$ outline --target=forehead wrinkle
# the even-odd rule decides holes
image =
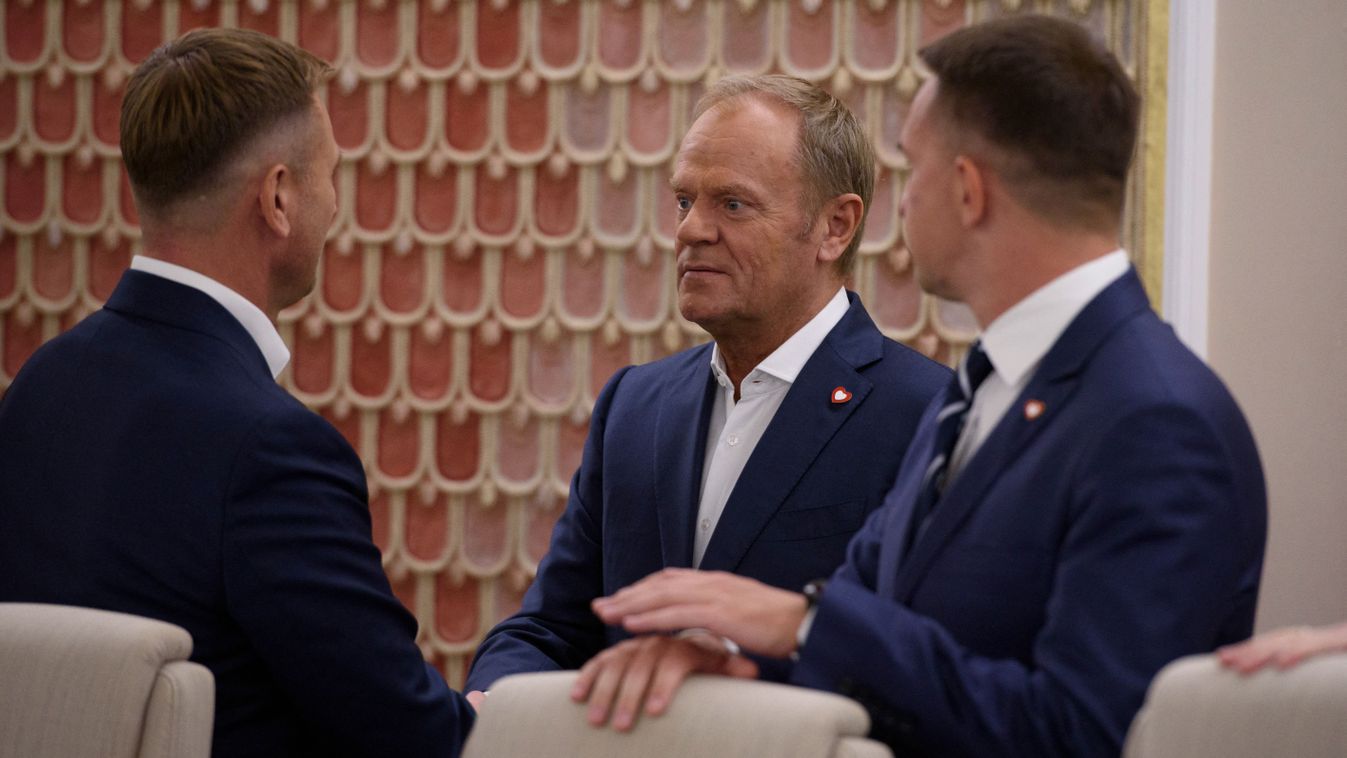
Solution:
[[[801,192],[798,135],[799,115],[774,104],[751,99],[743,99],[731,104],[722,104],[703,113],[684,137],[669,183],[674,192],[693,191],[711,196],[735,195],[760,205]],[[782,125],[795,126],[787,138],[779,132]]]
[[[676,189],[686,187],[691,184],[715,188],[731,188],[746,192],[759,193],[764,181],[761,161],[741,161],[732,155],[727,160],[718,155],[696,155],[684,151],[678,155],[673,173],[669,179],[670,186]]]
[[[700,153],[716,153],[720,151],[753,163],[770,159],[788,158],[792,163],[798,163],[801,115],[786,105],[769,98],[746,95],[718,104],[698,117],[684,136],[678,152],[679,158]],[[786,156],[773,156],[779,127],[789,126],[790,135],[784,146]],[[770,133],[755,139],[745,139],[745,134],[761,133],[764,129]]]

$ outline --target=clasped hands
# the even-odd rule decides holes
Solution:
[[[638,637],[621,642],[591,659],[581,670],[570,696],[577,702],[588,701],[587,720],[596,727],[610,722],[616,731],[630,730],[641,710],[652,717],[664,713],[681,683],[692,673],[710,673],[745,678],[756,678],[758,666],[723,642],[728,639],[747,652],[782,659],[796,650],[796,633],[807,612],[805,597],[727,572],[705,572],[688,569],[665,569],[611,595],[592,601],[593,611],[607,624],[621,626]],[[677,637],[667,634],[682,631]]]

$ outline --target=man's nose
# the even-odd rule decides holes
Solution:
[[[717,236],[716,226],[709,212],[705,210],[701,204],[694,201],[679,223],[676,230],[676,241],[685,246],[711,243],[715,241]]]

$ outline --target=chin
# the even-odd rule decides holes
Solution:
[[[278,293],[279,310],[283,310],[292,306],[310,294],[316,286],[316,276],[311,275],[302,279],[292,279],[287,282],[275,286],[274,291]]]
[[[918,267],[914,267],[914,277],[918,285],[922,291],[930,295],[940,297],[947,300],[952,299],[948,293],[948,288],[942,280],[927,272]]]
[[[686,306],[680,303],[679,310],[682,317],[687,321],[701,325],[705,318],[705,312],[695,307]]]
[[[700,326],[710,332],[714,325],[724,318],[725,314],[710,305],[695,298],[680,296],[679,301],[679,310],[684,319]]]

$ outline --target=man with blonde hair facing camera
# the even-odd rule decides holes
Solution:
[[[331,73],[324,62],[290,44],[248,30],[208,29],[189,33],[151,53],[130,78],[121,113],[121,148],[141,221],[143,248],[103,309],[38,350],[19,373],[0,406],[0,601],[44,602],[101,608],[165,620],[188,629],[194,644],[192,659],[209,667],[216,681],[215,756],[456,756],[472,720],[472,709],[422,657],[415,643],[416,622],[391,593],[372,534],[361,461],[338,432],[274,382],[290,357],[273,324],[278,312],[308,293],[336,206],[334,176],[340,159],[327,112],[317,93]]]
[[[856,259],[876,173],[870,139],[848,107],[820,87],[796,78],[777,75],[726,78],[706,91],[677,155],[667,201],[678,210],[674,244],[679,312],[711,333],[714,343],[616,373],[595,403],[584,453],[550,546],[519,613],[497,626],[480,645],[466,688],[485,689],[505,674],[579,667],[627,633],[594,617],[589,603],[664,567],[691,567],[734,572],[774,586],[795,589],[809,579],[830,572],[843,560],[846,543],[883,498],[925,406],[947,379],[947,369],[880,334],[857,296],[844,288]],[[644,656],[703,654],[652,636],[639,642]],[[630,726],[634,712],[619,710],[613,719],[619,728]]]
[[[918,282],[930,293],[966,303],[985,331],[960,365],[956,381],[931,405],[884,505],[849,544],[847,562],[829,579],[793,593],[720,572],[666,571],[594,604],[600,618],[636,633],[703,627],[760,656],[795,657],[791,682],[853,696],[870,711],[874,733],[905,756],[1116,756],[1153,675],[1170,660],[1244,638],[1253,624],[1266,527],[1265,491],[1258,455],[1244,417],[1219,379],[1156,317],[1119,241],[1125,185],[1137,131],[1139,99],[1117,60],[1081,27],[1063,20],[1028,14],[959,29],[920,52],[931,73],[908,111],[901,142],[911,164],[901,206]],[[648,688],[662,706],[683,672],[630,665],[616,651],[602,655],[582,674],[579,689],[602,709],[615,699],[630,709]],[[705,669],[734,674],[733,655],[705,665]]]

